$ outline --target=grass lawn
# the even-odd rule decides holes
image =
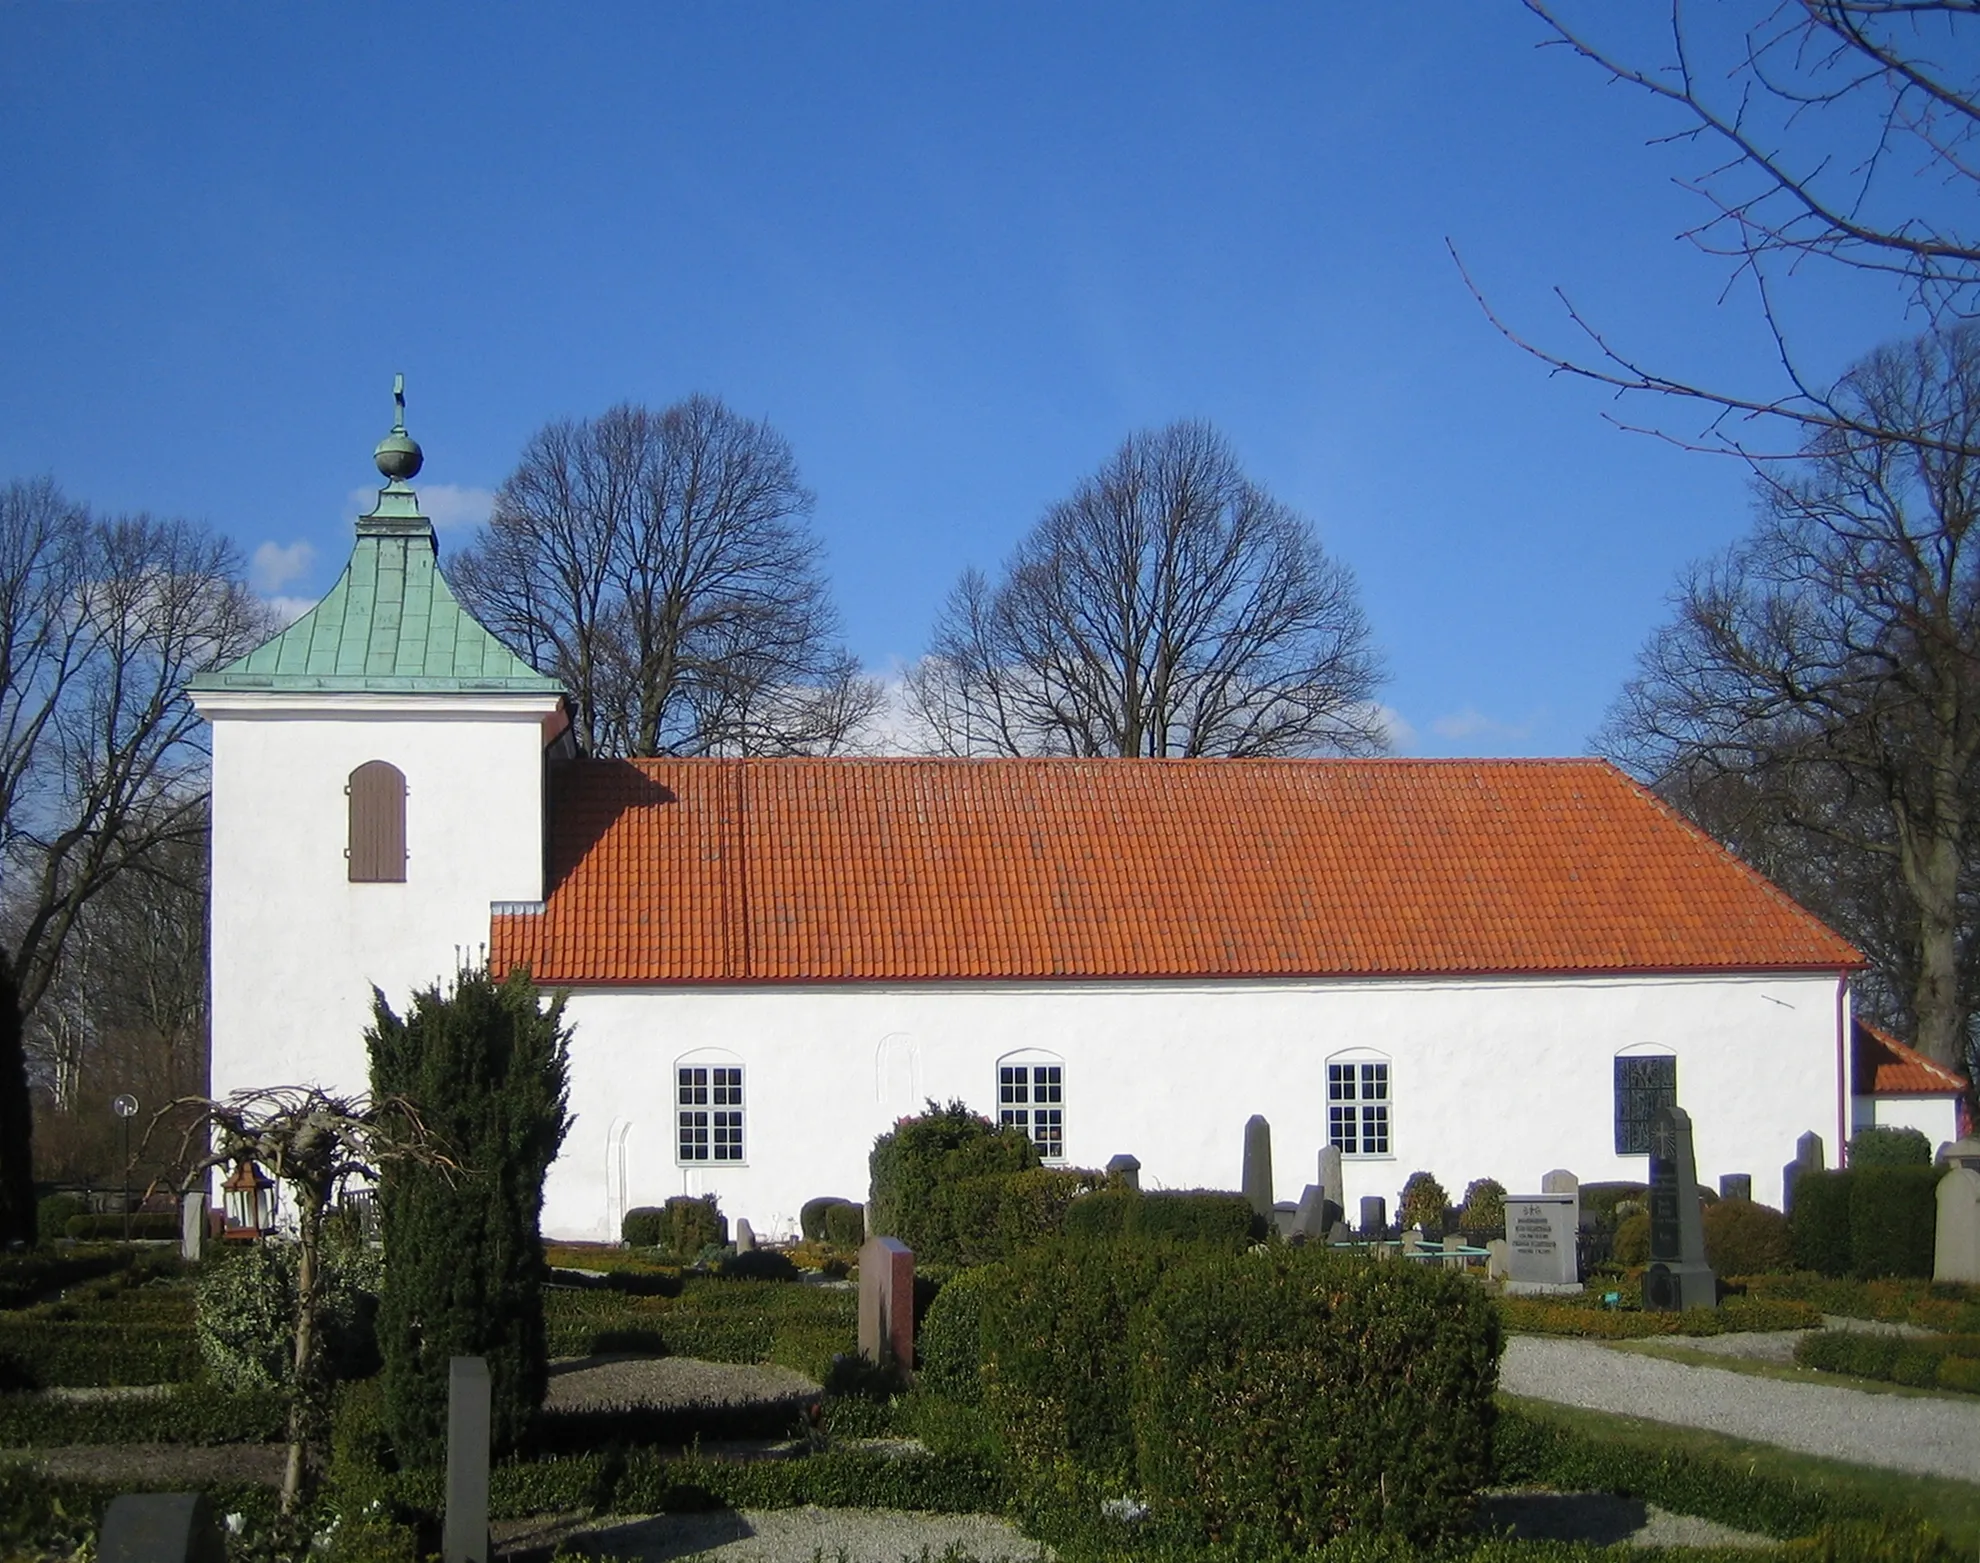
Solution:
[[[1980,1485],[1854,1465],[1698,1429],[1557,1405],[1553,1403],[1501,1394],[1499,1400],[1530,1418],[1655,1457],[1670,1453],[1688,1454],[1743,1470],[1747,1474],[1794,1484],[1882,1509],[1905,1506],[1944,1533],[1955,1550],[1971,1556],[1980,1551]]]

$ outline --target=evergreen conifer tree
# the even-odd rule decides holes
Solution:
[[[436,985],[417,994],[404,1021],[374,992],[374,1026],[367,1032],[374,1093],[404,1098],[417,1111],[431,1140],[458,1166],[450,1172],[417,1165],[388,1165],[380,1178],[379,1201],[385,1248],[385,1279],[378,1321],[388,1423],[398,1456],[409,1464],[437,1463],[445,1454],[449,1361],[452,1356],[484,1356],[492,1374],[493,1441],[500,1451],[516,1448],[548,1389],[548,1356],[541,1292],[545,1269],[538,1231],[544,1178],[568,1128],[568,1041],[561,996],[545,1007],[528,975],[518,970],[498,985],[485,970],[464,970],[445,993]]]

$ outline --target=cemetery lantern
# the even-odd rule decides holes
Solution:
[[[251,1159],[243,1159],[222,1185],[225,1213],[224,1238],[254,1241],[274,1229],[275,1185]]]

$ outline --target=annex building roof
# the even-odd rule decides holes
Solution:
[[[1867,1021],[1853,1021],[1852,1044],[1852,1075],[1857,1095],[1890,1096],[1955,1095],[1965,1092],[1966,1079],[1898,1040],[1892,1033]]]
[[[524,964],[543,983],[581,985],[1846,970],[1864,963],[1852,946],[1618,770],[1601,761],[1228,760],[662,759],[568,762],[551,771],[547,901],[494,909],[490,954],[497,971]]]

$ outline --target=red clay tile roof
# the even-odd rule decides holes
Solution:
[[[1852,1049],[1854,1090],[1860,1095],[1943,1095],[1965,1092],[1966,1080],[1903,1043],[1886,1030],[1859,1019],[1853,1023]]]
[[[543,983],[577,984],[1841,969],[1862,964],[1855,949],[1612,767],[1597,761],[770,760],[571,761],[551,774],[550,891],[542,912],[497,908],[490,949],[497,970],[522,963]]]

